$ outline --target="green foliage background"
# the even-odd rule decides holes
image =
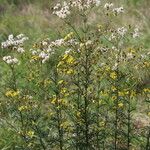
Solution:
[[[29,39],[30,39],[26,48],[30,47],[35,42],[38,40],[43,39],[47,37],[54,38],[52,37],[57,37],[59,33],[55,28],[57,27],[61,31],[63,32],[62,24],[59,20],[55,19],[53,19],[51,10],[54,3],[56,3],[56,0],[0,0],[0,42],[1,42],[6,39],[8,35],[14,33],[12,34],[16,35],[20,33],[23,33],[29,37]],[[150,1],[148,0],[120,0],[119,3],[124,3],[125,7],[129,8],[129,11],[125,18],[122,18],[122,21],[128,24],[133,24],[137,25],[142,26],[143,37],[142,40],[144,47],[149,48],[150,48],[150,13],[149,15],[150,9]],[[8,127],[3,127],[3,131],[1,127],[0,129],[0,149],[3,148],[2,150],[7,149],[13,149],[13,144],[14,146],[17,140],[18,140],[17,137],[12,136],[12,131],[7,128]],[[0,77],[2,77],[2,72],[6,72],[6,68],[3,67],[0,62]],[[0,60],[7,52],[5,51],[0,48]],[[0,93],[0,98],[2,98],[1,91]],[[3,81],[1,79],[0,84],[1,85]],[[122,22],[118,22],[118,24],[122,24]],[[1,138],[2,136],[3,138],[2,140]]]

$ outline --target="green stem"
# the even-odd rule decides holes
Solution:
[[[38,134],[40,143],[43,149],[44,150],[46,150],[46,148],[42,139],[41,134],[37,126],[35,126],[36,130]]]
[[[147,137],[146,150],[150,150],[150,128],[149,128],[147,136]]]
[[[56,98],[56,108],[57,120],[57,124],[59,139],[59,146],[60,150],[63,150],[63,129],[61,127],[62,114],[61,110],[60,106],[61,107],[58,100],[60,99],[60,89],[58,83],[58,74],[57,69],[56,67],[55,74],[55,82],[56,88],[57,88],[55,92]]]
[[[131,109],[130,99],[129,97],[128,108],[128,133],[127,134],[128,138],[128,142],[127,146],[129,150],[130,149],[131,137],[130,139],[131,126],[130,127],[131,123],[131,113],[130,115]]]

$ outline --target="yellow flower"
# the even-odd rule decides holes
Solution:
[[[84,45],[84,43],[80,43],[80,47],[81,49]]]
[[[108,96],[108,92],[104,91],[105,92],[101,91],[100,94],[101,96],[106,97]]]
[[[119,103],[118,106],[120,108],[121,108],[125,105],[123,103]]]
[[[80,117],[81,115],[81,113],[79,111],[76,113],[77,117]]]
[[[99,24],[98,23],[97,27],[99,31],[101,30],[103,26]]]
[[[27,132],[27,137],[28,135],[31,139],[34,135],[34,131],[31,131],[31,130]]]
[[[20,92],[18,91],[20,90],[14,91],[15,90],[10,90],[8,91],[4,94],[8,97],[14,97],[18,96]]]
[[[46,87],[48,85],[52,83],[52,81],[48,79],[45,79],[44,82],[44,87]]]
[[[66,122],[61,123],[60,127],[65,129],[69,127],[70,126],[69,122],[65,121]]]
[[[61,90],[61,94],[63,94],[67,92],[67,88],[62,88]]]
[[[146,93],[149,93],[150,92],[150,88],[145,88],[142,90]]]
[[[74,73],[73,69],[70,69],[65,73],[69,74],[73,74]]]
[[[105,69],[105,71],[110,71],[110,67],[108,66],[106,66]]]
[[[150,62],[145,61],[144,63],[144,67],[150,67]]]
[[[112,96],[112,100],[116,100],[117,98],[117,96]]]
[[[115,80],[117,77],[117,76],[116,72],[112,72],[110,75],[111,78]]]
[[[51,101],[52,104],[56,104],[56,98],[53,98]]]
[[[64,99],[60,99],[57,101],[61,104],[65,105],[66,104],[66,100]]]
[[[62,61],[60,61],[57,66],[58,67],[59,67],[65,63]]]
[[[105,123],[106,122],[103,121],[99,122],[99,124],[102,128],[103,127],[105,126]]]
[[[132,53],[136,53],[136,50],[132,48],[128,48],[128,52]]]
[[[122,97],[125,96],[125,93],[120,91],[119,90],[118,95]]]
[[[49,112],[48,115],[49,117],[54,115],[54,113],[53,112]]]
[[[25,105],[23,106],[18,107],[18,109],[20,112],[28,109],[29,108]]]
[[[132,98],[136,96],[136,92],[132,90],[130,96]]]
[[[70,55],[66,61],[68,64],[72,64],[74,62],[74,58],[71,56]]]
[[[38,60],[40,57],[36,55],[35,55],[31,57],[33,60]]]
[[[111,89],[113,92],[117,90],[118,89],[114,86],[112,86]]]
[[[128,95],[129,93],[129,91],[124,91],[124,94]]]
[[[60,80],[58,83],[59,85],[63,83],[64,81],[65,80]]]
[[[75,33],[71,32],[65,36],[64,39],[66,41],[70,39],[71,39],[74,34]]]
[[[62,60],[67,62],[65,63],[72,64],[73,64],[75,60],[76,59],[72,58],[74,57],[68,54],[64,54],[63,59]]]

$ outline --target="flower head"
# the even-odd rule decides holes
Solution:
[[[4,56],[3,59],[4,63],[5,61],[6,63],[12,65],[20,63],[19,62],[17,58],[13,58],[12,56]]]

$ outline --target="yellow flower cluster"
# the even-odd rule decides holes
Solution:
[[[117,96],[112,96],[112,100],[116,100],[117,98]]]
[[[110,72],[110,77],[115,80],[117,77],[117,73],[116,72],[112,72],[111,74]]]
[[[66,106],[67,104],[67,103],[66,99],[60,98],[61,99],[57,99],[55,96],[54,98],[50,100],[51,104],[55,105],[58,104],[62,104],[60,105]]]
[[[150,66],[150,62],[148,61],[146,61],[142,64],[144,64],[144,67],[149,68]]]
[[[137,94],[134,90],[131,90],[130,93],[130,98],[134,98]]]
[[[99,124],[100,127],[105,127],[106,124],[105,121],[100,121]]]
[[[142,90],[146,93],[150,93],[150,88],[145,88]]]
[[[118,89],[114,86],[112,86],[111,89],[113,92],[117,90]]]
[[[73,64],[75,61],[74,57],[68,54],[64,54],[63,58],[61,59],[64,61],[68,64]]]
[[[31,130],[27,132],[26,135],[31,138],[34,136],[34,131],[31,131]]]
[[[31,60],[38,60],[40,57],[36,55],[35,55],[31,57]]]
[[[136,52],[136,49],[130,48],[128,48],[127,51],[133,54],[137,53]]]
[[[122,97],[129,94],[129,91],[125,90],[121,91],[118,92],[118,96],[121,96]]]
[[[61,60],[58,64],[57,67],[58,67],[58,71],[62,72],[69,75],[72,74],[76,73],[75,72],[71,66],[75,64],[75,60],[73,56],[69,54],[64,54]]]
[[[44,87],[46,87],[52,83],[52,81],[48,79],[45,79],[44,82]]]
[[[101,91],[100,94],[102,97],[108,97],[109,96],[108,91]]]
[[[64,39],[66,41],[72,38],[74,34],[75,33],[71,32],[65,36]]]
[[[66,122],[61,123],[60,127],[64,129],[66,129],[70,127],[70,123],[68,121],[64,121]]]
[[[15,90],[10,90],[6,92],[5,95],[5,96],[10,97],[14,97],[18,96],[20,92],[18,91],[20,90],[14,91]]]
[[[28,106],[24,105],[19,107],[18,106],[18,110],[21,112],[22,111],[28,110],[30,108]]]
[[[60,67],[66,67],[66,64],[67,65],[71,65],[75,63],[75,61],[74,57],[69,54],[64,54],[61,61],[58,63],[57,67],[59,68]],[[65,65],[65,66],[64,66],[64,65]]]
[[[124,104],[120,102],[119,104],[118,102],[118,107],[121,108],[125,105]]]
[[[65,82],[63,81],[65,80],[61,80],[57,83],[60,85]]]

